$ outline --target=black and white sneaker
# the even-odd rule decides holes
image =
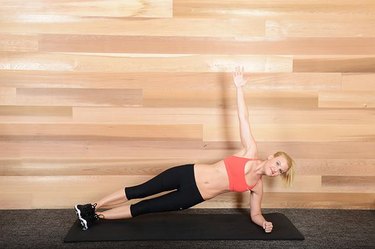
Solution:
[[[99,221],[100,218],[103,218],[98,216],[100,215],[97,215],[95,212],[95,214],[88,217],[87,216],[86,222],[87,220],[87,225],[88,229],[90,227]]]
[[[95,209],[97,204],[95,203],[96,204],[75,205],[74,209],[81,224],[83,230],[87,230],[93,223],[93,217],[95,217]]]

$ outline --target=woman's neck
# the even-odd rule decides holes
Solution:
[[[264,175],[265,173],[264,166],[266,162],[264,159],[264,161],[262,160],[258,160],[260,161],[256,161],[254,168],[253,172],[254,171],[257,175]]]

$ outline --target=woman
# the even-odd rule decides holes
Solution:
[[[272,231],[273,226],[271,222],[266,221],[261,212],[261,203],[263,192],[262,175],[273,177],[281,176],[290,186],[294,172],[294,162],[285,152],[278,152],[264,160],[257,159],[257,147],[250,128],[248,114],[242,87],[248,82],[243,77],[243,68],[236,67],[236,71],[233,74],[233,80],[237,90],[237,104],[240,127],[240,136],[243,148],[237,153],[213,164],[187,164],[168,169],[145,183],[136,186],[126,187],[105,197],[94,204],[76,205],[75,210],[84,230],[88,229],[97,219],[125,219],[148,213],[170,211],[186,209],[220,194],[231,191],[239,192],[250,191],[250,215],[253,222],[260,226],[268,233]],[[96,210],[103,206],[115,204],[121,201],[147,197],[164,191],[172,191],[158,197],[141,201],[131,205],[125,205],[100,212]]]

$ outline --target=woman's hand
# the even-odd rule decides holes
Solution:
[[[262,226],[266,233],[270,233],[272,231],[273,227],[273,226],[272,222],[270,222],[264,221]]]
[[[243,78],[244,67],[236,66],[235,71],[234,73],[233,71],[233,78],[234,84],[237,86],[235,87],[240,87],[244,86],[247,82],[247,79]]]

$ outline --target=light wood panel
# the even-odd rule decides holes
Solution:
[[[213,162],[241,149],[239,142],[234,141],[220,142],[163,140],[155,141],[147,141],[141,140],[133,141],[111,140],[111,142],[99,140],[93,141],[81,139],[71,140],[48,140],[40,138],[36,139],[14,140],[10,138],[7,140],[3,139],[0,142],[1,147],[0,156],[4,158],[65,158],[63,159],[88,157],[97,159],[104,158],[118,158],[153,157],[156,159],[180,159],[184,158],[189,162],[193,161],[195,163],[209,160]],[[285,150],[298,159],[315,158],[335,159],[339,158],[352,159],[372,159],[375,146],[375,142],[266,142],[259,142],[259,157],[264,158],[279,150]]]
[[[31,71],[24,70],[20,71],[0,71],[0,82],[2,87],[25,88],[88,88],[103,89],[114,88],[118,89],[129,88],[141,88],[152,93],[154,91],[162,92],[162,90],[175,91],[194,91],[198,94],[203,88],[212,91],[219,91],[225,92],[234,90],[234,86],[230,83],[232,75],[226,72],[147,72],[138,73],[130,72],[71,72],[39,71]],[[265,73],[246,73],[249,78],[249,84],[244,87],[249,95],[255,90],[259,90],[270,93],[282,91],[301,92],[314,92],[326,90],[340,90],[342,79],[345,80],[346,76],[341,77],[341,73],[276,73],[269,72]],[[229,92],[227,97],[233,97],[233,93]],[[268,90],[273,88],[272,92]]]
[[[374,87],[373,82],[375,82],[375,74],[371,73],[345,73],[344,75],[343,73],[342,84],[342,89],[345,91],[374,91]]]
[[[148,158],[145,156],[141,158],[124,157],[122,158],[94,158],[90,159],[82,157],[74,159],[70,158],[69,159],[56,157],[57,158],[3,158],[0,162],[0,172],[2,176],[51,176],[108,175],[155,175],[173,165],[178,165],[185,164],[188,160],[179,158],[162,159]],[[345,159],[296,159],[297,167],[297,175],[320,176],[347,176],[351,177],[356,176],[375,176],[374,170],[375,164],[375,159],[363,159],[359,160],[354,158],[349,159]],[[211,157],[203,160],[207,162],[212,162],[218,159]]]
[[[0,34],[0,51],[29,52],[34,52],[38,51],[39,47],[38,36],[36,35],[22,35],[14,34],[16,35],[10,34]]]
[[[299,208],[313,208],[336,209],[369,209],[373,210],[375,207],[374,194],[362,193],[363,194],[353,193],[273,193],[269,192],[264,194],[262,201],[262,208],[288,208],[292,207]],[[201,203],[196,207],[200,208],[249,208],[249,197],[245,194],[237,194],[229,193],[217,197],[207,202]]]
[[[326,92],[322,91],[319,95],[319,107],[328,108],[375,108],[375,89],[372,91],[341,91],[337,92],[333,91],[328,91]]]
[[[295,56],[293,63],[293,71],[296,72],[341,72],[345,73],[362,72],[375,72],[375,57],[370,55],[368,56],[337,56],[333,57],[325,56]]]
[[[81,139],[98,140],[122,140],[147,139],[180,140],[195,140],[202,141],[202,125],[124,125],[104,124],[100,125],[78,124],[0,124],[0,137],[8,137],[12,140],[28,140],[28,138],[37,139],[51,140],[55,139],[60,140],[77,140]]]
[[[47,16],[34,17],[24,20],[0,20],[1,33],[41,34],[55,34],[57,29],[59,34],[111,35],[136,36],[171,36],[194,37],[215,37],[219,38],[224,37],[241,37],[241,39],[254,39],[265,35],[265,23],[264,19],[254,17],[245,19],[216,19],[188,18],[154,18],[138,19],[116,18],[99,18],[97,17],[89,18],[66,16],[62,16],[55,19],[47,15]]]
[[[159,159],[142,157],[144,158],[130,158],[132,157],[101,159],[88,159],[83,157],[75,159],[53,158],[28,158],[4,159],[0,161],[0,171],[2,176],[69,176],[92,175],[147,175],[151,176],[156,175],[171,166],[186,164],[186,159]]]
[[[338,128],[337,125],[319,125],[295,124],[287,125],[283,124],[269,125],[252,125],[253,133],[258,139],[258,141],[307,141],[328,141],[326,142],[335,141],[375,141],[375,137],[373,136],[374,130],[374,124],[370,123],[366,125],[356,125],[354,130],[352,125],[342,125]],[[240,140],[238,132],[238,126],[229,126],[205,125],[204,128],[204,141]]]
[[[113,53],[153,53],[176,54],[186,53],[197,54],[253,54],[268,55],[303,54],[301,55],[312,54],[342,54],[342,50],[348,55],[367,55],[375,53],[375,49],[373,45],[375,42],[375,38],[361,37],[354,38],[350,37],[329,38],[325,37],[296,38],[294,37],[282,39],[256,39],[248,41],[242,41],[238,39],[225,38],[221,39],[206,37],[157,36],[149,37],[145,36],[97,35],[76,35],[42,34],[38,36],[38,49],[42,52],[90,52]],[[6,46],[2,50],[0,46],[0,50],[8,51]]]
[[[194,1],[178,0],[174,2],[175,16],[184,17],[219,18],[230,18],[256,16],[266,19],[266,35],[270,37],[336,37],[359,36],[365,34],[369,36],[373,36],[373,28],[375,20],[371,14],[374,12],[375,7],[373,1],[369,0],[361,1],[358,3],[350,0],[346,1],[335,0],[328,3],[320,0],[315,2],[314,0],[306,1],[271,1],[252,2],[246,1],[234,1],[230,3],[227,1],[222,1],[218,3],[214,1]],[[358,23],[362,24],[360,27]]]
[[[53,106],[63,106],[67,105],[82,106],[142,106],[142,89],[79,89],[57,88],[23,88],[15,89],[9,88],[7,89],[3,88],[3,90],[9,92],[9,94],[0,100],[0,105],[25,106],[31,105],[32,106],[44,105]],[[0,95],[2,91],[0,87]]]
[[[155,18],[159,17],[172,17],[172,0],[157,0],[159,1],[145,0],[141,1],[133,0],[122,1],[110,0],[77,1],[73,0],[55,0],[52,2],[47,2],[44,0],[38,0],[25,4],[25,2],[20,0],[1,0],[3,5],[0,11],[3,20],[32,20],[39,16],[45,16],[50,17],[50,21],[59,20],[58,16],[108,17],[151,17]]]
[[[374,100],[375,2],[371,0],[306,0],[265,0],[255,1],[171,0],[91,1],[59,0],[53,1],[37,0],[32,2],[0,0],[0,208],[69,208],[77,202],[93,201],[128,184],[139,183],[169,167],[187,163],[213,163],[240,149],[235,93],[230,73],[237,64],[244,65],[248,83],[244,88],[254,136],[258,142],[259,157],[264,158],[280,150],[288,152],[296,160],[296,180],[292,188],[285,188],[281,180],[265,178],[265,193],[262,207],[375,209],[375,129]],[[202,208],[249,207],[249,194],[228,193],[196,206]]]
[[[47,107],[39,106],[1,106],[0,111],[0,119],[5,119],[8,117],[12,118],[13,117],[19,117],[23,118],[34,117],[45,117],[49,118],[56,117],[69,117],[69,119],[72,115],[72,108],[70,107],[55,107],[45,106]]]
[[[213,55],[209,56],[201,55],[161,55],[139,54],[95,54],[51,53],[5,53],[0,53],[0,70],[19,70],[68,71],[89,72],[93,71],[104,72],[161,72],[165,71],[172,72],[197,72],[220,71],[233,71],[236,64],[240,64],[244,66],[247,72],[291,72],[293,63],[291,56],[217,56]]]
[[[299,175],[321,175],[322,177],[327,176],[375,176],[375,172],[374,170],[375,164],[375,160],[371,159],[299,159],[297,162],[298,166],[297,171]]]
[[[342,188],[349,189],[349,191],[355,189],[362,189],[361,192],[366,192],[366,189],[371,191],[371,189],[375,188],[375,177],[373,176],[323,176],[322,179],[322,186],[329,188],[339,187]]]
[[[204,0],[206,1],[194,0],[173,0],[174,16],[177,17],[190,17],[192,16],[205,18],[218,17],[227,18],[249,16],[255,15],[260,16],[285,16],[306,17],[325,16],[344,17],[358,17],[369,16],[375,9],[375,3],[371,0],[361,0],[357,1],[347,0],[333,0],[328,2],[323,0],[309,0],[305,1],[293,0],[260,0],[258,1],[234,0],[230,2],[226,1]]]

